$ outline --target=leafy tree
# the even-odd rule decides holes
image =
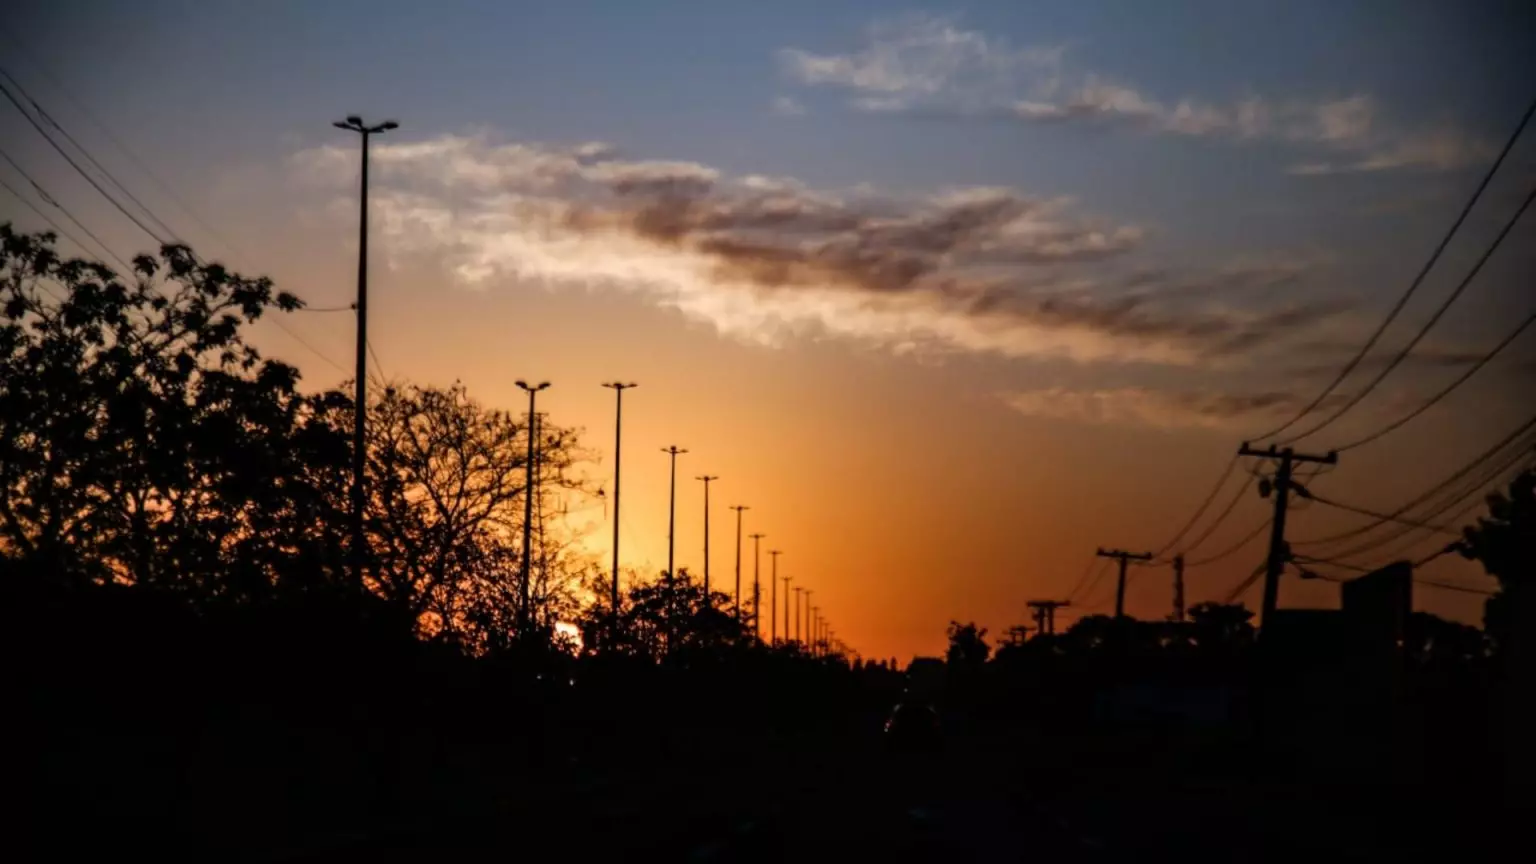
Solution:
[[[947,628],[948,646],[946,657],[951,666],[974,669],[982,666],[987,660],[992,648],[985,641],[987,628],[978,628],[974,622],[963,624],[952,620]]]
[[[1478,561],[1487,573],[1498,580],[1501,590],[1485,604],[1485,628],[1497,645],[1505,645],[1519,629],[1528,632],[1534,623],[1531,616],[1536,614],[1536,552],[1536,470],[1527,470],[1513,479],[1507,493],[1497,492],[1487,497],[1488,515],[1479,518],[1476,525],[1464,528],[1460,550],[1464,557]]]
[[[1241,604],[1225,604],[1213,602],[1202,602],[1190,608],[1188,614],[1191,624],[1192,638],[1198,650],[1207,652],[1228,653],[1246,648],[1253,644],[1255,631],[1252,621],[1254,613]]]
[[[298,372],[284,363],[265,359],[241,339],[241,328],[271,310],[291,311],[302,306],[296,297],[275,291],[269,280],[240,277],[217,264],[202,264],[186,246],[164,245],[158,258],[138,255],[130,280],[97,263],[58,257],[52,234],[18,235],[8,224],[0,226],[0,550],[11,564],[79,585],[110,582],[160,587],[205,599],[244,601],[268,598],[285,590],[338,584],[344,541],[332,503],[345,483],[346,437],[324,420],[345,398],[331,392],[308,397],[297,391]]]
[[[386,388],[370,405],[369,473],[371,490],[367,522],[371,555],[369,587],[407,611],[426,634],[464,641],[486,641],[490,630],[511,631],[521,602],[521,542],[525,502],[529,487],[527,426],[508,412],[485,408],[457,384],[447,388],[404,386]],[[537,450],[538,488],[543,492],[581,488],[570,470],[579,457],[574,431],[541,423]],[[543,610],[551,598],[550,560],[560,563],[559,551],[535,547],[531,556],[538,573],[529,590],[536,608]],[[535,542],[550,547],[550,539],[540,522]],[[534,511],[542,515],[545,501],[539,500]]]

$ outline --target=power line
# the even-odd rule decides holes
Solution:
[[[1295,415],[1275,429],[1250,439],[1256,441],[1270,438],[1288,429],[1318,407],[1353,371],[1371,350],[1417,290],[1465,221],[1479,200],[1536,111],[1536,100],[1533,100],[1522,116],[1517,126],[1455,220],[1410,284],[1369,339],[1325,388]]]
[[[1181,540],[1193,527],[1214,501],[1219,492],[1238,465],[1240,460],[1239,456],[1234,455],[1229,461],[1208,494],[1193,514],[1172,538],[1152,553],[1155,558],[1159,558]]]
[[[1521,205],[1505,224],[1494,240],[1487,248],[1462,280],[1402,350],[1366,385],[1355,392],[1344,404],[1323,420],[1307,430],[1284,439],[1279,443],[1286,444],[1293,443],[1309,436],[1330,425],[1357,405],[1400,365],[1457,300],[1513,229],[1536,198],[1536,186],[1533,186]]]
[[[23,41],[12,33],[7,32],[11,42],[19,48],[48,82],[52,85],[123,154],[141,171],[146,175],[159,190],[163,194],[211,236],[225,245],[231,251],[244,254],[237,246],[213,227],[208,221],[176,194],[169,184],[161,178],[130,148],[120,139],[59,81],[28,47]]]
[[[1460,376],[1428,400],[1404,416],[1371,434],[1335,449],[1339,452],[1347,451],[1372,442],[1394,431],[1427,411],[1467,381],[1498,355],[1536,321],[1536,312],[1527,317],[1497,345],[1478,360]]]
[[[121,265],[127,273],[131,274],[134,268],[119,256],[93,232],[63,206],[55,197],[50,194],[9,155],[0,147],[0,156],[27,181],[45,202],[55,207],[73,224],[96,243],[107,256]],[[9,190],[51,225],[55,223],[17,192],[7,185]],[[89,252],[87,248],[72,236],[65,234],[84,251]]]
[[[1304,497],[1325,505],[1361,515],[1373,517],[1379,520],[1395,522],[1412,527],[1450,535],[1457,535],[1459,532],[1445,526],[1430,524],[1420,521],[1416,521],[1337,501],[1313,493],[1303,487],[1298,487],[1297,492]]]
[[[94,168],[142,211],[153,222],[171,238],[176,240],[176,232],[159,218],[46,111],[4,68],[0,66],[0,77],[5,78],[32,107],[37,114],[62,135],[72,145],[76,148]]]
[[[1507,459],[1481,475],[1426,514],[1425,520],[1435,519],[1454,506],[1478,495],[1523,458],[1527,458],[1528,443],[1520,446],[1511,454],[1512,458]],[[1364,554],[1421,529],[1410,527],[1403,527],[1387,535],[1371,540],[1350,549],[1332,553],[1333,560]],[[1401,549],[1410,548],[1422,540],[1417,540]],[[1470,506],[1461,512],[1476,506],[1478,502],[1474,500]]]
[[[4,84],[0,84],[0,90],[34,128],[72,168],[127,218],[159,244],[163,245],[168,242],[130,212],[83,168],[52,138],[38,121]]]
[[[89,248],[77,238],[59,225],[49,216],[13,187],[2,178],[0,178],[0,188],[3,188],[40,218],[57,233],[72,242],[85,254],[94,254]],[[110,250],[105,250],[111,255]]]
[[[1198,548],[1213,535],[1216,530],[1230,517],[1244,496],[1252,487],[1252,481],[1245,483],[1241,486],[1212,523],[1193,541],[1181,550],[1181,554],[1186,554]]]
[[[1536,415],[1533,415],[1513,431],[1436,485],[1398,508],[1390,512],[1390,517],[1395,518],[1402,515],[1463,478],[1529,430],[1536,426]],[[1379,519],[1368,525],[1330,535],[1297,541],[1295,545],[1315,545],[1360,535],[1389,520]]]
[[[1239,551],[1259,536],[1270,526],[1272,520],[1267,518],[1257,525],[1248,533],[1221,551],[1202,559],[1186,561],[1185,566],[1189,567],[1204,566],[1226,558]]]

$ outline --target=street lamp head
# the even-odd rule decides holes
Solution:
[[[355,131],[355,127],[346,122],[340,121],[335,121],[332,125],[338,128],[350,131]]]
[[[363,122],[360,116],[356,115],[348,115],[345,119],[348,124],[355,127],[360,127]]]
[[[529,389],[529,386],[524,379],[517,379],[515,382],[516,386],[522,389]]]
[[[550,382],[544,381],[538,385],[538,389],[542,390],[550,386]]]
[[[387,131],[397,129],[399,126],[398,122],[392,120],[388,120],[381,124],[379,128],[380,131]]]

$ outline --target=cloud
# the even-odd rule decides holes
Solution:
[[[774,113],[783,116],[802,116],[807,113],[805,107],[798,101],[792,97],[786,96],[779,96],[772,102],[772,109]]]
[[[862,47],[847,53],[818,54],[792,47],[778,52],[783,73],[802,85],[846,90],[855,111],[1005,117],[1026,123],[1089,124],[1124,127],[1147,133],[1240,140],[1273,140],[1339,156],[1301,162],[1290,170],[1300,175],[1413,168],[1448,171],[1491,159],[1491,146],[1453,129],[1397,129],[1382,121],[1373,98],[1361,93],[1333,99],[1276,101],[1250,96],[1225,105],[1188,96],[1166,101],[1096,72],[1074,73],[1066,69],[1067,49],[1060,45],[1016,47],[1004,39],[961,28],[948,19],[914,16],[869,27]]]
[[[739,339],[773,345],[794,334],[842,336],[901,351],[968,352],[1010,357],[1062,357],[1081,362],[1136,362],[1187,365],[1237,362],[1333,320],[1339,305],[1298,303],[1289,289],[1305,270],[1299,264],[1253,264],[1196,272],[1125,268],[1142,243],[1143,229],[1081,214],[1071,201],[995,187],[950,188],[923,195],[889,195],[866,189],[821,191],[788,177],[732,176],[693,161],[624,159],[611,147],[591,144],[568,148],[492,140],[489,136],[446,136],[425,142],[374,144],[377,178],[372,196],[382,249],[395,260],[422,258],[469,286],[501,279],[526,280],[554,287],[598,285],[637,293]],[[356,160],[355,148],[329,146],[297,154],[295,165],[309,180],[334,185]]]
[[[1075,390],[1059,388],[1040,389],[1004,393],[999,396],[1010,407],[1027,416],[1087,423],[1144,426],[1164,429],[1193,428],[1228,430],[1248,426],[1264,418],[1282,416],[1300,409],[1311,400],[1294,393],[1271,391],[1248,394],[1228,394],[1204,391],[1163,391],[1137,387]],[[1345,397],[1335,396],[1325,401],[1325,408]]]

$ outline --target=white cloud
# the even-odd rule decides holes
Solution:
[[[1291,173],[1327,173],[1417,168],[1448,171],[1487,160],[1491,147],[1455,130],[1400,129],[1383,122],[1374,100],[1366,93],[1319,101],[1295,100],[1276,102],[1251,95],[1227,106],[1187,96],[1169,102],[1094,72],[1068,74],[1064,45],[1016,48],[1001,38],[962,28],[943,18],[909,17],[869,28],[862,48],[844,54],[817,54],[793,48],[779,52],[784,72],[802,85],[845,89],[855,110],[878,113],[917,111],[963,115],[1003,115],[1025,122],[1116,124],[1152,133],[1245,140],[1270,139],[1339,156],[1306,161]]]
[[[1301,407],[1304,398],[1295,394],[1271,391],[1245,395],[1237,395],[1206,391],[1166,391],[1137,387],[1082,390],[1051,388],[1002,393],[1000,397],[1009,407],[1027,416],[1084,423],[1143,426],[1163,429],[1190,428],[1224,430],[1250,427],[1255,418],[1286,413]]]
[[[1063,357],[1078,361],[1216,365],[1232,363],[1303,332],[1338,311],[1321,307],[1241,308],[1234,294],[1294,280],[1294,274],[1261,265],[1197,274],[1141,273],[1119,285],[1111,265],[1138,249],[1142,231],[1082,215],[1066,200],[1029,196],[1007,188],[962,188],[916,197],[815,189],[789,177],[731,176],[689,160],[621,160],[606,146],[553,147],[473,136],[446,136],[422,143],[376,143],[377,177],[373,194],[380,249],[393,260],[421,259],[468,286],[528,280],[553,287],[598,286],[636,293],[743,340],[774,345],[790,334],[818,333],[856,339],[895,350],[960,351],[1011,357]],[[337,145],[299,153],[295,164],[315,182],[334,186],[356,159],[355,149]]]
[[[805,107],[797,100],[789,96],[778,96],[772,103],[773,112],[782,116],[802,116],[807,113]]]

